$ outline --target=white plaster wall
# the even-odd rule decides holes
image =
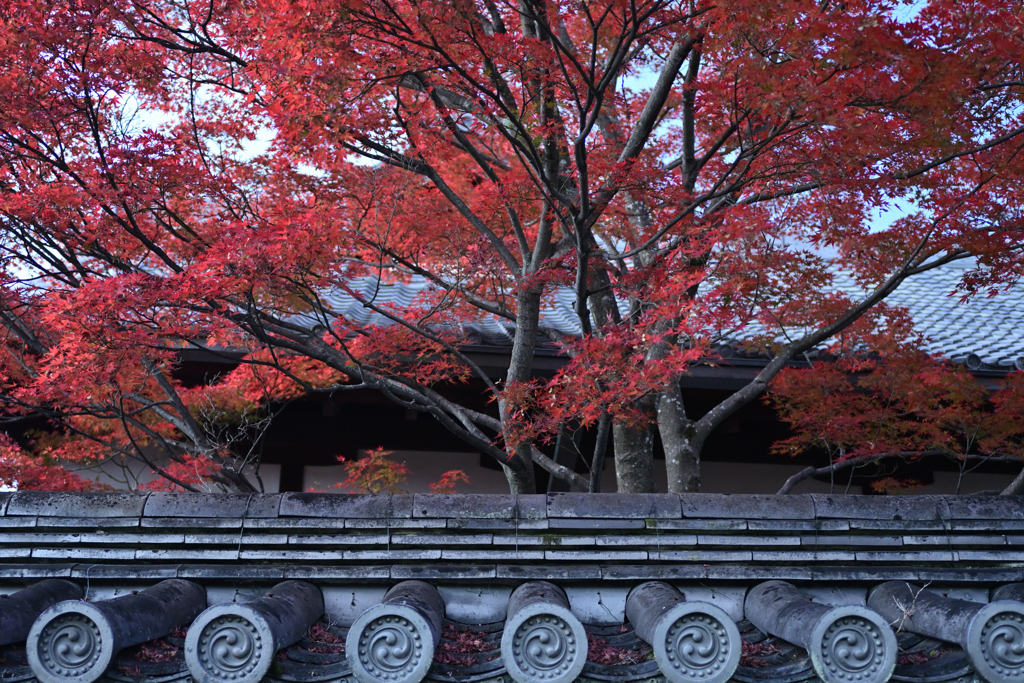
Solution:
[[[502,471],[479,467],[480,455],[473,453],[419,451],[395,451],[391,458],[406,464],[410,470],[409,478],[403,488],[410,493],[430,493],[429,486],[449,470],[462,469],[470,476],[471,485],[459,484],[456,490],[460,493],[508,493],[508,487]],[[702,467],[702,491],[712,493],[752,493],[775,494],[789,477],[801,471],[805,466],[786,464],[703,462]],[[124,461],[118,457],[99,467],[77,472],[85,478],[101,482],[121,490],[131,490],[156,478],[146,465],[135,461]],[[303,477],[303,490],[338,491],[333,485],[346,479],[344,465],[305,466]],[[960,483],[960,494],[1003,490],[1013,479],[1013,475],[966,473]],[[913,494],[956,494],[959,477],[957,472],[935,472],[933,484],[914,490]],[[279,492],[281,464],[263,464],[260,469],[265,493]],[[845,486],[837,485],[834,490],[829,483],[808,479],[797,485],[793,493],[845,493]],[[606,460],[602,481],[602,492],[616,491],[614,459],[610,457]],[[667,477],[663,461],[655,461],[656,486],[659,492],[667,492]],[[853,486],[849,493],[861,494],[861,486]]]
[[[785,483],[788,478],[804,469],[804,465],[757,463],[706,462],[701,462],[702,491],[709,493],[744,493],[775,494]],[[1014,475],[967,473],[963,478],[959,493],[965,494],[983,491],[1000,491],[1012,482]],[[912,494],[953,494],[957,492],[958,473],[952,472],[935,472],[933,484],[913,490]],[[834,489],[829,483],[808,479],[795,486],[793,493],[846,493],[846,486],[836,485]],[[616,490],[613,458],[608,458],[605,464],[602,480],[602,492],[612,492]],[[667,492],[667,475],[663,461],[655,461],[656,488],[660,492]],[[856,494],[863,493],[859,484],[851,487],[849,493]]]

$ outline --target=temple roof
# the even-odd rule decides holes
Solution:
[[[917,329],[926,339],[925,350],[954,361],[967,363],[973,369],[1009,370],[1017,367],[1024,370],[1024,285],[1014,283],[994,296],[978,295],[963,304],[957,286],[966,272],[975,267],[973,261],[954,262],[907,279],[886,301],[890,305],[907,307]],[[416,297],[432,286],[426,278],[414,275],[408,282],[383,282],[371,275],[354,280],[352,289],[379,305],[392,303],[402,307],[411,305]],[[569,337],[581,336],[582,332],[574,307],[575,291],[568,287],[555,287],[542,304],[541,324]],[[477,321],[462,325],[470,342],[491,346],[511,346],[515,328],[512,322],[492,315],[481,315]],[[391,325],[385,317],[363,306],[351,295],[338,290],[324,295],[324,304],[351,320],[362,324]],[[834,288],[857,301],[868,293],[849,273],[836,269]],[[725,336],[726,343],[735,346],[766,331],[760,325],[752,324],[745,329]],[[628,313],[628,303],[620,300],[619,307],[624,316]],[[776,340],[781,343],[787,341],[785,335],[778,335]]]

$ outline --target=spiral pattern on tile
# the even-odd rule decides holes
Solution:
[[[666,634],[665,641],[665,655],[670,665],[689,678],[697,679],[712,676],[726,665],[730,649],[739,645],[729,642],[728,634],[723,624],[709,615],[700,613],[692,613],[684,616],[673,623]]]
[[[226,681],[241,679],[252,673],[257,667],[264,653],[262,639],[256,627],[247,620],[237,615],[224,615],[213,620],[204,627],[198,642],[198,659],[204,670],[214,677]]]
[[[1006,677],[1018,679],[1024,675],[1024,615],[1012,612],[1001,612],[991,617],[983,626],[980,638],[980,650],[985,661],[996,672]]]
[[[820,644],[821,657],[828,676],[836,681],[862,681],[869,683],[889,674],[883,667],[886,660],[885,641],[877,626],[868,620],[857,616],[847,616],[838,619],[826,629]]]
[[[515,662],[523,672],[538,680],[558,678],[568,671],[575,661],[580,651],[576,638],[571,628],[562,618],[549,614],[543,614],[529,618],[520,625],[513,637],[513,655]]]
[[[358,657],[361,664],[369,674],[383,681],[399,681],[411,676],[424,656],[423,636],[412,622],[403,617],[395,615],[386,615],[373,620],[365,628],[359,637]]]
[[[93,620],[83,614],[68,613],[56,617],[43,629],[37,642],[39,661],[48,671],[58,676],[73,677],[83,675],[98,663],[104,645],[99,628]]]

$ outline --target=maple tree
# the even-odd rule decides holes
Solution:
[[[773,445],[774,452],[794,456],[816,450],[827,456],[828,464],[820,467],[809,466],[789,479],[779,493],[789,493],[799,482],[813,476],[847,480],[847,490],[858,467],[874,474],[873,489],[886,492],[915,488],[917,482],[878,474],[895,464],[940,457],[956,463],[958,472],[956,494],[961,490],[965,474],[988,462],[1020,462],[1024,457],[1024,373],[1012,373],[996,391],[987,391],[967,369],[920,352],[919,340],[893,335],[890,328],[883,339],[874,338],[876,352],[871,355],[839,355],[832,361],[819,362],[806,369],[786,368],[776,377],[767,398],[791,426],[794,435]],[[1009,487],[1016,491],[1018,480]]]
[[[336,459],[344,464],[346,478],[342,481],[334,484],[334,488],[350,493],[372,494],[391,493],[408,493],[402,487],[410,473],[408,466],[403,462],[398,462],[388,457],[394,453],[379,447],[369,451],[365,456],[358,459],[348,460],[340,455]],[[438,494],[454,494],[458,483],[471,483],[469,478],[463,470],[451,470],[443,473],[439,481],[429,484],[430,492]]]
[[[442,474],[441,478],[436,482],[429,485],[431,492],[437,494],[454,494],[459,483],[471,484],[469,477],[464,470],[451,470]]]
[[[345,463],[347,477],[344,481],[335,484],[335,488],[343,488],[349,492],[373,494],[384,493],[407,493],[399,487],[405,480],[409,472],[408,467],[403,463],[396,462],[387,457],[391,453],[383,449],[374,449],[365,458]],[[339,455],[339,461],[345,461]]]
[[[31,490],[92,491],[105,488],[68,470],[56,463],[41,459],[23,449],[5,434],[0,433],[0,489],[11,488]]]
[[[566,422],[598,428],[598,457],[612,443],[619,491],[653,491],[653,443],[661,438],[672,491],[699,490],[702,445],[719,424],[759,396],[790,361],[836,336],[873,335],[885,299],[906,279],[961,258],[977,261],[962,285],[965,296],[998,288],[1021,274],[1022,5],[998,0],[707,2],[703,0],[317,0],[4,0],[0,8],[0,213],[2,240],[3,399],[8,416],[41,415],[60,428],[47,457],[80,464],[114,457],[142,459],[171,486],[195,490],[205,482],[240,491],[259,489],[252,446],[274,403],[304,393],[375,389],[410,410],[428,413],[474,448],[500,462],[514,492],[534,491],[534,464],[584,490],[592,483],[553,461],[539,447]],[[772,357],[755,379],[701,417],[687,411],[677,380],[721,340],[755,323],[769,331],[757,340]],[[504,381],[495,383],[463,353],[459,329],[484,314],[516,324],[510,363]],[[193,346],[242,350],[243,366],[213,386],[185,387],[172,376],[176,349]],[[540,305],[556,286],[573,288],[582,338],[565,339],[540,324]],[[387,281],[420,276],[434,285],[408,307],[359,293],[354,282],[370,274]],[[496,415],[447,400],[437,386],[473,376],[487,385]],[[571,359],[552,381],[532,377],[538,335],[563,343]],[[838,294],[826,260],[800,244],[824,248],[866,288],[860,300]],[[390,324],[364,325],[332,309],[330,292],[347,293]],[[871,216],[898,204],[912,209],[886,226],[872,226]]]

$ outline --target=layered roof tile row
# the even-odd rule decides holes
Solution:
[[[967,270],[973,267],[972,262],[961,260],[908,279],[887,299],[887,303],[907,308],[918,330],[927,340],[925,351],[956,361],[968,363],[974,369],[1024,369],[1024,285],[1014,283],[994,296],[978,295],[963,304],[957,286]],[[432,285],[424,278],[416,275],[407,282],[383,282],[369,275],[355,281],[352,286],[362,297],[379,305],[409,306]],[[582,330],[574,309],[575,293],[570,287],[554,288],[544,302],[541,313],[542,324],[568,337],[581,336]],[[514,323],[486,314],[463,326],[463,332],[469,342],[493,346],[511,346],[515,331]],[[390,325],[386,317],[365,307],[355,298],[341,291],[325,294],[325,303],[333,310],[356,323],[371,325]],[[862,298],[866,292],[850,274],[836,270],[834,288],[854,299]],[[735,346],[766,332],[765,328],[755,323],[739,331],[722,333],[724,343]],[[619,307],[624,316],[628,312],[628,303],[619,300]],[[786,342],[786,334],[773,333],[777,342]],[[801,330],[789,330],[788,335],[798,334]]]
[[[103,493],[93,495],[21,492],[0,494],[0,578],[109,577],[131,572],[151,578],[189,577],[273,579],[294,578],[345,580],[423,579],[500,580],[553,579],[631,581],[651,579],[749,581],[771,578],[801,581],[863,581],[908,580],[962,582],[1021,580],[1024,563],[1024,504],[1017,497],[874,497],[818,495],[774,496],[713,494],[415,495],[352,496],[298,493],[237,495]]]

